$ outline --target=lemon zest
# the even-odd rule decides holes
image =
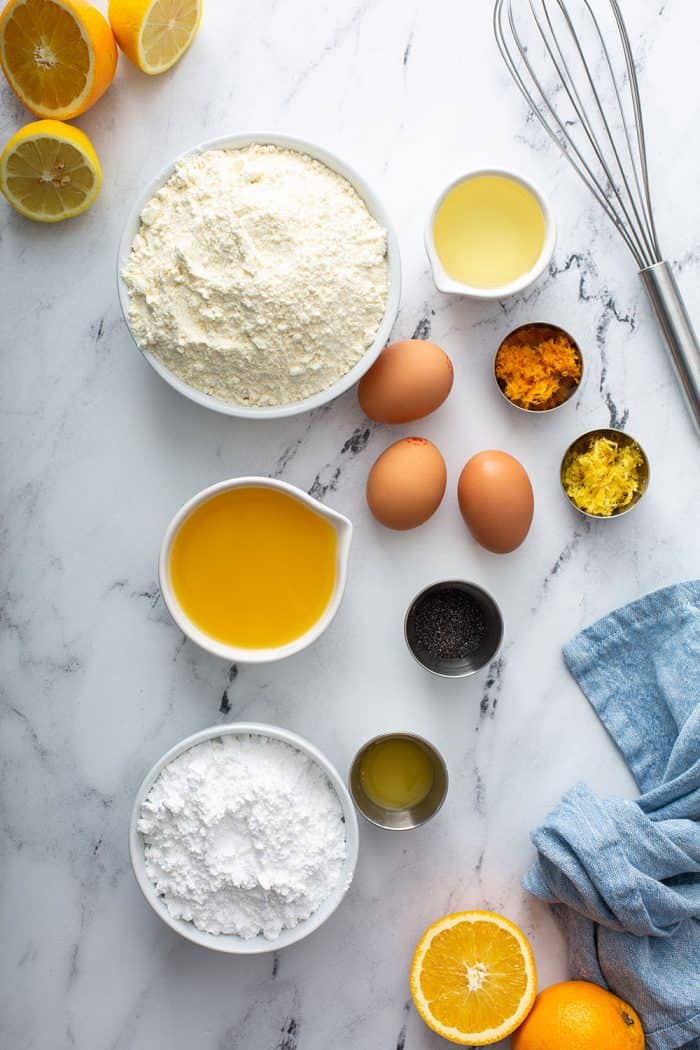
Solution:
[[[573,455],[563,470],[562,481],[566,492],[578,508],[592,515],[608,517],[628,506],[642,489],[641,469],[645,461],[637,443],[622,444],[601,435],[593,440],[587,451]]]

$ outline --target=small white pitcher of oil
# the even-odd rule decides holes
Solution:
[[[453,179],[438,196],[426,223],[425,243],[435,285],[443,293],[495,301],[521,292],[536,280],[549,265],[556,242],[556,224],[549,204],[540,190],[520,174],[502,168],[485,168],[468,172]]]

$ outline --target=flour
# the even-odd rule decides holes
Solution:
[[[173,917],[193,922],[198,929],[215,934],[235,934],[247,940],[261,933],[270,940],[312,915],[338,883],[346,855],[346,834],[341,806],[334,788],[317,764],[298,750],[268,737],[226,735],[190,748],[163,769],[142,805],[138,828],[145,841],[146,871]]]
[[[130,297],[129,321],[137,341],[187,383],[219,399],[259,407],[299,401],[332,385],[355,365],[374,340],[385,311],[388,295],[387,236],[348,181],[306,154],[263,144],[239,149],[211,150],[186,158],[145,207],[123,275]]]

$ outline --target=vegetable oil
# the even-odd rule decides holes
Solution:
[[[541,206],[533,193],[519,182],[502,175],[482,175],[464,180],[448,192],[438,208],[433,227],[433,240],[439,260],[451,278],[475,288],[489,289],[506,285],[527,273],[535,266],[544,246],[545,234],[545,219]]]

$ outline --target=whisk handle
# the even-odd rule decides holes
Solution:
[[[640,276],[662,331],[690,413],[696,429],[700,434],[700,347],[675,278],[667,262],[663,261],[640,271]]]

